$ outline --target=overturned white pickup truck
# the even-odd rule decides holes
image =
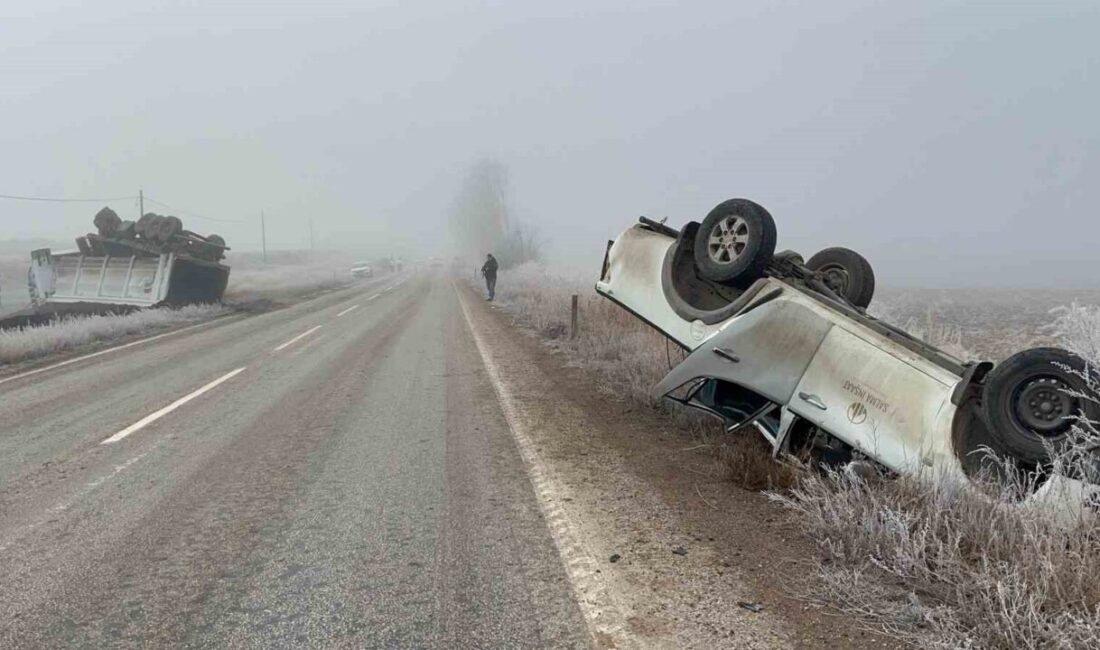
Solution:
[[[751,200],[733,199],[716,206],[701,224],[691,221],[680,231],[644,218],[609,244],[596,290],[647,322],[690,353],[655,387],[656,394],[722,417],[730,431],[752,425],[780,452],[801,452],[841,462],[863,455],[897,472],[912,473],[935,469],[935,474],[970,474],[980,466],[979,447],[989,447],[1027,467],[1041,466],[1068,435],[1077,417],[1098,418],[1098,405],[1077,395],[1087,392],[1084,361],[1069,352],[1052,348],[1031,349],[998,363],[959,360],[866,313],[874,292],[874,275],[865,258],[845,248],[829,248],[805,260],[793,252],[774,253],[777,232],[771,214]]]

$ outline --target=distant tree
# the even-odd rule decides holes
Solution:
[[[534,227],[515,218],[510,206],[507,168],[497,160],[485,159],[472,164],[452,207],[450,223],[452,238],[460,251],[468,255],[480,257],[491,251],[502,267],[507,268],[529,261],[540,259],[542,250],[541,239]]]

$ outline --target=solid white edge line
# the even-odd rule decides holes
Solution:
[[[338,313],[336,316],[338,318],[359,308],[361,304],[356,304]]]
[[[140,420],[102,441],[101,445],[111,444],[123,439],[183,405],[207,392],[244,371],[246,367],[242,367],[228,373],[164,407]]]
[[[211,325],[224,319],[239,318],[239,316],[225,316],[157,335],[81,356],[44,367],[35,369],[0,379],[0,384],[16,380],[90,359],[154,341],[186,332],[192,330]]]
[[[274,351],[277,352],[282,350],[321,328],[321,324],[314,327],[298,335],[275,348]]]
[[[580,536],[559,504],[555,482],[552,476],[543,471],[536,448],[518,414],[520,409],[511,391],[501,378],[498,369],[473,320],[460,289],[452,282],[462,312],[486,371],[487,376],[497,395],[499,404],[525,466],[544,520],[557,549],[576,601],[584,617],[594,647],[602,647],[601,640],[609,638],[615,641],[614,647],[643,647],[642,640],[634,637],[627,629],[622,612],[599,576],[598,563],[580,542]]]

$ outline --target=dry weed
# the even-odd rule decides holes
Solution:
[[[797,520],[819,544],[823,560],[820,596],[847,611],[870,618],[892,633],[915,640],[921,647],[1011,649],[1083,649],[1100,647],[1100,544],[1100,519],[1088,510],[1067,518],[1065,510],[1020,505],[1020,496],[1033,493],[1049,476],[1096,476],[1095,451],[1100,435],[1094,423],[1081,421],[1076,428],[1076,444],[1057,456],[1047,477],[1020,471],[1008,462],[998,469],[1001,479],[984,483],[986,490],[916,477],[869,481],[841,472],[805,474],[796,489],[770,496],[799,515]],[[1056,324],[1063,346],[1086,356],[1100,349],[1099,311],[1074,305],[1061,312]],[[1100,384],[1093,381],[1094,396],[1100,393]]]
[[[498,299],[521,325],[531,328],[552,341],[573,363],[594,373],[601,388],[610,398],[627,400],[652,410],[672,427],[715,450],[717,465],[728,478],[746,489],[759,490],[792,485],[794,473],[791,467],[776,463],[766,442],[752,430],[726,434],[718,420],[691,410],[675,407],[652,394],[652,387],[686,355],[678,346],[618,306],[595,294],[590,281],[553,275],[540,265],[526,264],[502,275],[497,290]],[[576,337],[569,338],[571,298],[575,293],[579,299],[579,326]]]
[[[913,477],[868,479],[845,471],[814,471],[773,461],[767,443],[751,433],[726,434],[679,409],[672,414],[648,392],[682,353],[671,347],[667,353],[664,338],[618,307],[593,295],[589,283],[552,278],[541,268],[527,267],[505,277],[499,295],[519,322],[551,338],[576,363],[596,371],[607,391],[656,408],[679,423],[690,422],[703,442],[712,447],[732,480],[751,489],[780,489],[769,496],[799,515],[797,520],[821,548],[820,598],[920,647],[1058,650],[1100,647],[1100,522],[1091,515],[1066,520],[1048,509],[1020,507],[1019,495],[1033,490],[1038,477],[1005,470],[992,495],[962,486]],[[886,302],[876,312],[964,360],[978,357],[972,349],[1004,351],[1051,339],[1089,359],[1100,359],[1100,309],[1075,304],[1055,312],[1052,331],[1042,332],[1029,311],[1027,326],[1017,337],[1000,336],[996,346],[974,334],[985,317],[1010,312],[969,299],[948,306],[960,318],[945,318],[939,306],[893,308]],[[581,295],[581,323],[577,338],[568,340],[569,296]],[[1091,462],[1092,455],[1070,453],[1054,472],[1082,474],[1081,461]],[[1086,447],[1100,434],[1086,422],[1078,431]],[[1006,320],[998,315],[988,326],[999,327]]]
[[[216,305],[192,305],[174,309],[148,309],[120,315],[66,316],[42,326],[0,330],[0,364],[15,363],[99,341],[108,340],[169,326],[207,320],[225,312],[226,308]]]

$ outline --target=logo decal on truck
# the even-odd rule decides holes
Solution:
[[[851,380],[845,380],[843,388],[868,406],[881,412],[888,415],[894,410],[890,402],[875,394],[872,390],[861,384]]]
[[[858,425],[861,424],[867,420],[868,414],[866,406],[861,402],[856,401],[852,403],[847,410],[847,416],[851,423]]]

